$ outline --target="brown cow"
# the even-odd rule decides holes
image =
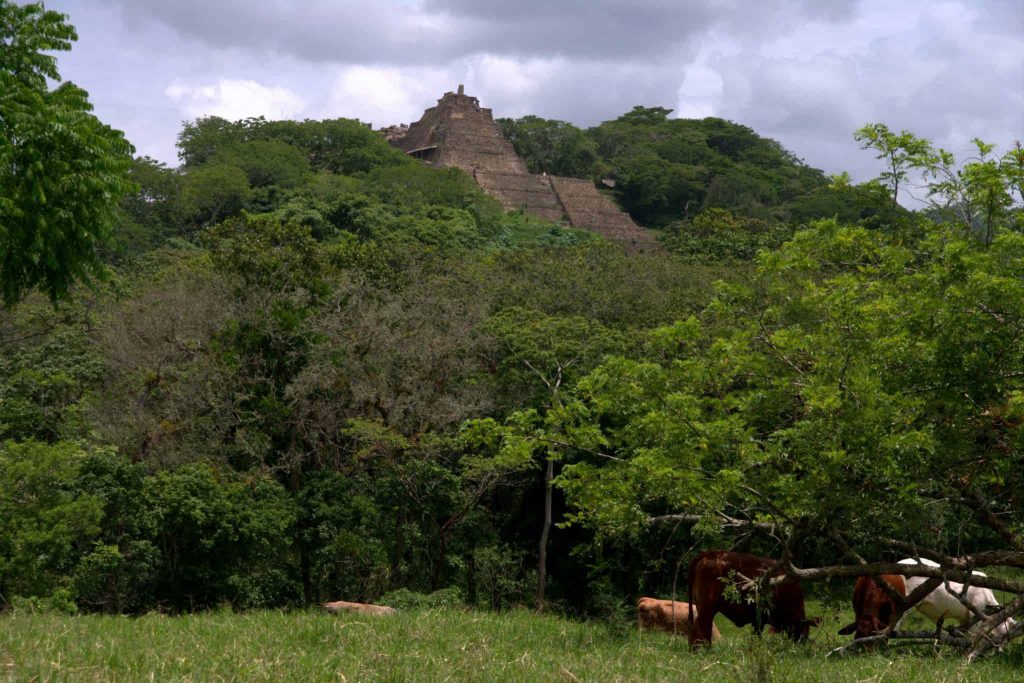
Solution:
[[[690,602],[696,608],[690,618],[689,643],[710,643],[714,616],[720,612],[738,626],[753,624],[756,633],[760,633],[766,623],[775,631],[785,633],[796,642],[807,639],[810,626],[820,624],[821,618],[807,619],[805,614],[804,595],[799,582],[788,582],[774,586],[768,608],[760,613],[754,603],[747,600],[753,597],[749,589],[739,587],[740,597],[739,602],[731,602],[725,596],[727,583],[760,577],[775,564],[774,560],[757,556],[721,550],[702,552],[691,562],[688,577]],[[782,574],[781,568],[771,571],[771,577]]]
[[[642,630],[649,629],[659,629],[680,635],[689,634],[691,626],[688,621],[688,614],[690,610],[690,603],[684,602],[658,599],[649,597],[641,597],[637,604],[638,629]],[[711,642],[721,641],[721,635],[717,627],[712,624]]]
[[[855,634],[855,640],[873,635],[886,629],[896,617],[897,607],[891,598],[869,576],[861,576],[856,583],[852,599],[855,615],[855,621],[837,632],[841,635]],[[907,595],[905,578],[900,575],[882,575],[879,577],[902,595]]]
[[[323,609],[329,613],[336,614],[346,611],[348,611],[375,616],[383,616],[397,613],[397,610],[391,607],[370,604],[341,601],[327,602],[322,605]]]

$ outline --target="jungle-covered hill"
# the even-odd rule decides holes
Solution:
[[[809,168],[775,143],[733,122],[671,119],[666,109],[639,108],[590,130],[530,117],[503,124],[530,170],[614,181],[611,193],[640,223],[659,229],[664,249],[632,256],[590,234],[503,211],[462,170],[429,168],[403,155],[359,121],[228,121],[210,116],[185,123],[178,137],[179,167],[133,157],[127,140],[92,116],[84,90],[49,85],[60,76],[45,49],[67,49],[71,38],[60,14],[0,2],[1,28],[42,37],[0,57],[0,293],[0,606],[125,613],[308,605],[322,600],[437,599],[496,609],[522,604],[584,615],[614,615],[640,595],[672,595],[697,549],[728,546],[824,568],[807,579],[850,576],[866,563],[922,551],[947,563],[949,572],[978,566],[1007,597],[1024,593],[1015,572],[1024,566],[1024,476],[1019,465],[1024,433],[1024,152],[976,142],[977,154],[963,163],[915,135],[872,124],[852,133],[879,162],[880,177],[859,187]],[[900,187],[922,177],[933,204],[919,213],[898,205]],[[837,579],[821,592],[848,595],[849,585]],[[1024,600],[1014,597],[1003,617],[1022,614]]]

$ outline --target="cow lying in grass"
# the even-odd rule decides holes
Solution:
[[[690,603],[684,602],[658,599],[649,597],[641,597],[637,604],[638,629],[642,630],[657,629],[689,637],[690,630],[693,626],[689,620]],[[716,643],[721,639],[721,635],[716,626],[712,624],[711,640]]]
[[[383,616],[397,613],[397,610],[391,607],[370,604],[340,601],[323,603],[322,608],[329,613],[336,614],[343,612],[353,612],[375,616]]]
[[[936,634],[941,631],[944,620],[948,618],[958,621],[961,626],[967,626],[975,616],[972,610],[968,609],[958,597],[963,592],[963,584],[949,581],[949,591],[946,586],[940,584],[915,606],[918,611],[936,624]],[[1000,606],[991,589],[971,586],[967,590],[966,601],[983,614],[987,614]],[[908,594],[927,581],[927,577],[906,577],[906,590]],[[999,636],[1003,635],[1016,624],[1015,620],[1009,618],[992,630],[993,635]],[[918,560],[911,558],[899,560],[899,564],[910,565],[918,564]],[[922,558],[921,563],[932,568],[941,566],[930,560]],[[983,572],[973,571],[976,576],[986,576]]]

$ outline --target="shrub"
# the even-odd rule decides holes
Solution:
[[[18,442],[8,441],[0,445],[0,595],[47,596],[65,585],[67,575],[73,570],[82,553],[99,533],[102,514],[102,502],[98,497],[76,491],[74,483],[87,451],[75,442],[60,442],[51,445],[34,441]]]
[[[390,592],[380,598],[379,603],[402,610],[441,609],[450,609],[462,606],[466,603],[461,592],[457,587],[450,587],[429,593],[422,593],[403,588]]]

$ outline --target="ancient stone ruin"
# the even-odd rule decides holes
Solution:
[[[597,233],[631,251],[651,250],[656,243],[649,233],[638,226],[588,180],[529,174],[525,164],[502,134],[489,109],[480,107],[477,98],[465,95],[461,84],[456,93],[448,92],[416,122],[411,124],[403,135],[395,135],[403,129],[395,126],[388,129],[388,142],[431,165],[461,168],[471,175],[483,190],[498,200],[505,210],[520,210],[545,220]]]

